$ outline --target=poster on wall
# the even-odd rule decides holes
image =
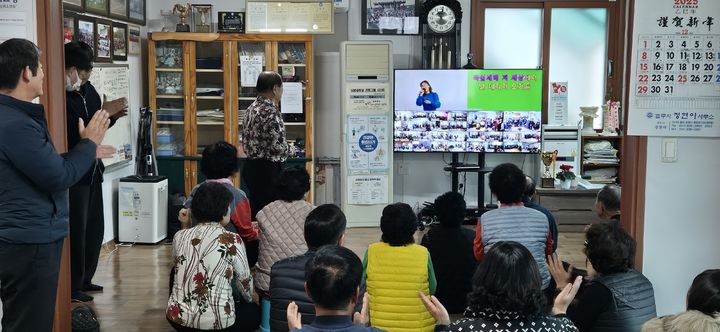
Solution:
[[[0,7],[0,43],[12,38],[22,38],[36,42],[35,27],[35,1],[4,1]]]
[[[628,121],[628,135],[658,136],[720,137],[720,124],[717,119],[720,114],[720,29],[718,25],[720,17],[720,1],[712,0],[636,0],[634,24]]]
[[[567,125],[568,119],[568,82],[551,82],[550,97],[548,119],[548,124],[553,125]]]
[[[347,194],[348,204],[359,205],[363,205],[388,204],[388,175],[360,175],[358,176],[348,176]]]
[[[346,108],[348,113],[358,114],[359,113],[378,113],[385,112],[391,108],[389,95],[390,93],[389,85],[386,83],[348,83],[346,86]]]
[[[389,171],[389,128],[389,117],[386,115],[348,115],[347,122],[347,137],[346,141],[348,157],[348,169],[352,174],[365,173],[383,173]]]

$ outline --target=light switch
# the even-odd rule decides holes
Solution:
[[[662,162],[669,163],[677,161],[677,138],[662,138],[662,151],[661,156]]]

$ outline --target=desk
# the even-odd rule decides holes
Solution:
[[[485,212],[484,197],[484,190],[485,186],[484,175],[493,171],[493,167],[484,167],[484,154],[479,154],[479,165],[467,164],[463,164],[459,162],[458,153],[452,153],[452,163],[442,169],[451,173],[451,190],[454,192],[459,192],[459,173],[478,173],[478,206],[477,216]]]
[[[553,213],[560,232],[582,232],[586,225],[596,223],[605,221],[599,218],[594,210],[595,201],[599,189],[571,189],[567,190],[554,188],[543,188],[537,187],[536,191],[539,203]]]

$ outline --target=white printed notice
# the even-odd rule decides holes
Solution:
[[[280,108],[282,113],[298,114],[302,114],[303,108],[303,102],[304,100],[303,96],[302,83],[298,82],[283,82],[283,91],[281,99],[281,104]]]
[[[720,137],[720,126],[717,121],[720,114],[720,28],[717,21],[720,16],[720,0],[635,0],[635,10],[631,71],[628,130],[628,135],[666,136]]]
[[[240,76],[241,82],[241,87],[255,87],[256,85],[258,76],[262,72],[263,58],[262,56],[240,56],[240,68],[241,72]]]
[[[383,173],[388,171],[389,167],[389,117],[386,115],[349,115],[347,119],[347,136],[348,170],[353,174]]]
[[[548,124],[553,125],[567,125],[568,117],[568,90],[567,92],[568,82],[551,82],[550,96],[549,109]]]
[[[347,191],[348,204],[359,205],[365,205],[388,204],[388,175],[360,175],[358,176],[349,176],[347,181]]]
[[[348,97],[346,99],[346,105],[347,113],[351,113],[355,114],[360,113],[380,113],[387,112],[390,108],[390,103],[389,94],[390,92],[388,83],[348,83],[346,86],[346,93]]]

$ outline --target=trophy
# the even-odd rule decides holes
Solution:
[[[176,4],[173,8],[173,14],[180,16],[180,23],[176,27],[176,32],[190,32],[190,27],[185,21],[188,15],[190,15],[192,11],[192,6],[188,3],[186,5]]]
[[[542,151],[541,156],[543,163],[545,166],[545,171],[541,179],[541,188],[554,188],[554,175],[550,173],[550,166],[553,165],[553,174],[554,172],[554,165],[557,157],[558,151],[556,150],[552,152]]]
[[[193,20],[195,27],[194,32],[211,32],[211,27],[212,5],[193,5],[193,10],[194,14],[193,16]]]

